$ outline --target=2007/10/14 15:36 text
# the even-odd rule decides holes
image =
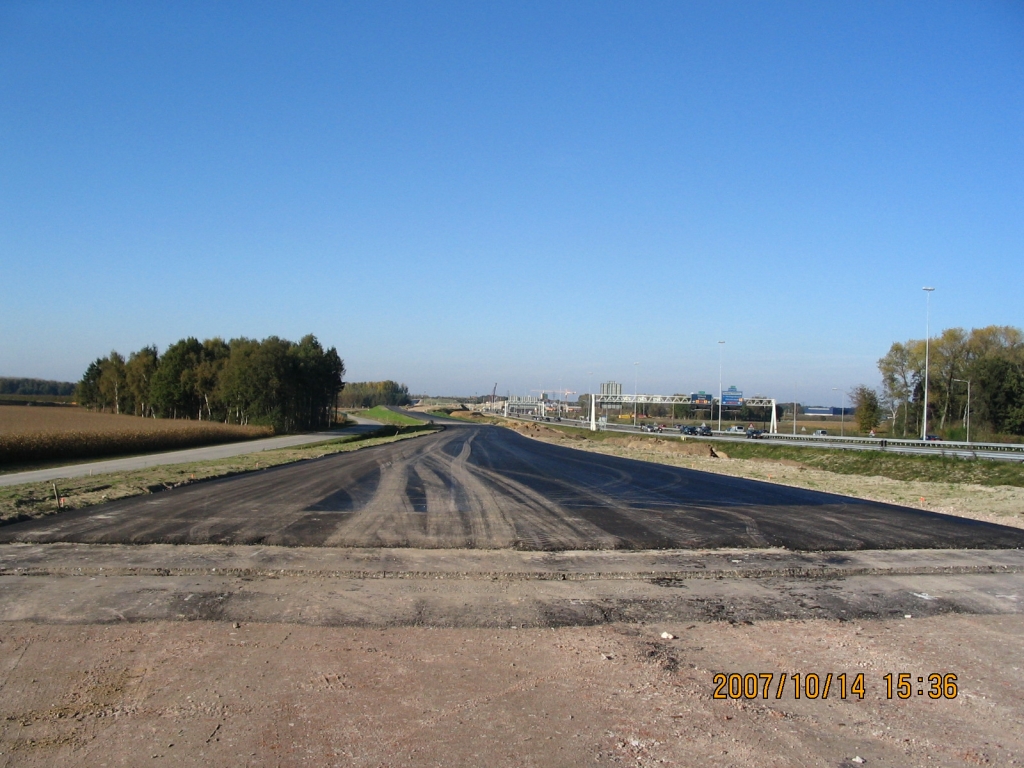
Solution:
[[[849,676],[845,673],[767,673],[715,673],[713,677],[714,690],[712,699],[745,699],[768,698],[782,699],[786,691],[791,691],[794,699],[824,699],[837,692],[841,700],[852,696],[862,700],[866,694],[865,673]],[[909,673],[889,673],[881,677],[886,685],[886,699],[910,699],[915,694],[932,700],[957,698],[957,675],[952,673],[932,673],[915,677],[919,687],[915,688],[913,675]]]

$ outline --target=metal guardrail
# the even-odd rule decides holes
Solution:
[[[928,441],[871,437],[847,437],[830,435],[822,436],[812,436],[777,433],[765,433],[762,437],[775,441],[818,441],[843,444],[872,446],[877,449],[883,449],[889,447],[911,447],[941,451],[946,450],[994,452],[1005,452],[1009,454],[1018,454],[1024,457],[1024,444],[1002,443],[973,443],[939,440],[941,441]]]
[[[936,455],[963,458],[977,458],[1010,461],[1024,461],[1024,444],[992,443],[973,443],[949,441],[928,441],[884,438],[827,436],[808,436],[766,433],[761,437],[771,442],[842,449],[887,451],[920,455]]]

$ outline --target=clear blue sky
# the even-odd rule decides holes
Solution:
[[[609,378],[650,393],[718,390],[719,339],[724,339],[724,384],[785,399],[839,404],[830,388],[877,383],[876,361],[894,340],[924,337],[926,285],[933,285],[932,328],[1024,323],[1024,5],[1018,2],[529,3],[88,3],[6,2],[0,5],[0,375],[77,380],[92,358],[190,336],[317,336],[345,358],[349,380],[396,378],[417,392],[466,394],[563,386],[580,391]]]

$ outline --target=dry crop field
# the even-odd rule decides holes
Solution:
[[[58,460],[88,458],[175,449],[244,440],[271,435],[274,431],[269,427],[243,426],[185,420],[149,419],[134,416],[95,412],[72,407],[0,406],[0,467]]]

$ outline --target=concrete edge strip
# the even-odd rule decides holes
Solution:
[[[1024,565],[952,565],[948,566],[885,567],[871,566],[845,568],[822,566],[811,568],[800,567],[737,569],[612,572],[496,571],[426,571],[346,570],[231,568],[200,568],[123,566],[107,567],[0,567],[0,577],[22,576],[85,577],[107,576],[122,577],[156,576],[161,577],[188,576],[218,576],[267,579],[287,577],[292,578],[443,580],[544,581],[630,581],[667,582],[692,580],[792,578],[799,579],[836,579],[860,576],[910,576],[1015,574],[1024,572]]]

